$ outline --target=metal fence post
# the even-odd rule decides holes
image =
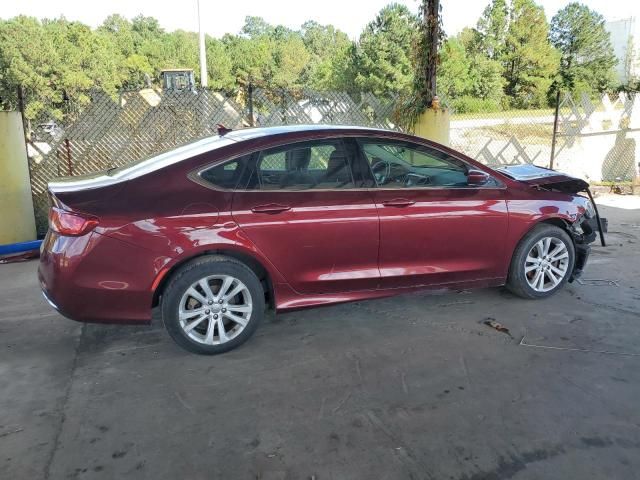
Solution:
[[[285,90],[284,87],[280,89],[281,99],[281,104],[280,104],[282,119],[282,123],[283,125],[287,125],[286,106]]]
[[[71,144],[69,139],[65,137],[64,141],[66,157],[68,170],[68,174],[69,176],[73,176],[73,172],[71,148]]]
[[[559,120],[559,115],[560,99],[561,93],[559,87],[556,93],[556,102],[554,116],[554,120],[553,129],[551,150],[549,166],[550,169],[553,169],[554,166],[555,152],[557,136]]]
[[[248,87],[248,105],[249,121],[249,125],[252,127],[256,126],[255,125],[254,119],[253,92],[253,86],[252,82],[249,82]]]

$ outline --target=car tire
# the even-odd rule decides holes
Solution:
[[[567,232],[560,227],[548,224],[540,224],[535,227],[521,240],[513,254],[506,286],[513,293],[523,298],[530,299],[539,299],[551,296],[563,287],[569,279],[573,271],[575,260],[575,246]]]
[[[182,267],[172,276],[163,292],[161,309],[163,322],[169,334],[178,345],[193,353],[209,355],[224,353],[237,347],[248,340],[257,328],[265,313],[265,298],[261,282],[253,271],[243,263],[233,258],[217,255],[208,255],[189,262]]]

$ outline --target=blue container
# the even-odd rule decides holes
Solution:
[[[24,252],[35,250],[39,249],[42,242],[42,240],[36,240],[34,241],[23,242],[3,245],[0,245],[0,255],[5,255]]]

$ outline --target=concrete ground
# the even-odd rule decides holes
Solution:
[[[575,283],[547,301],[524,301],[500,289],[430,295],[420,294],[271,316],[245,346],[219,357],[203,357],[189,354],[175,346],[158,323],[151,327],[85,326],[60,317],[42,301],[35,276],[36,262],[0,266],[0,478],[5,479],[335,479],[439,479],[464,480],[497,479],[640,479],[640,210],[602,206],[602,213],[610,218],[609,247],[596,247],[582,284]],[[482,324],[489,317],[509,328],[510,335]]]

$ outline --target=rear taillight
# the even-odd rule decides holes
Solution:
[[[86,234],[95,228],[98,224],[98,219],[90,215],[71,212],[55,207],[51,207],[49,214],[49,228],[54,231],[62,235],[69,236],[78,236]]]

